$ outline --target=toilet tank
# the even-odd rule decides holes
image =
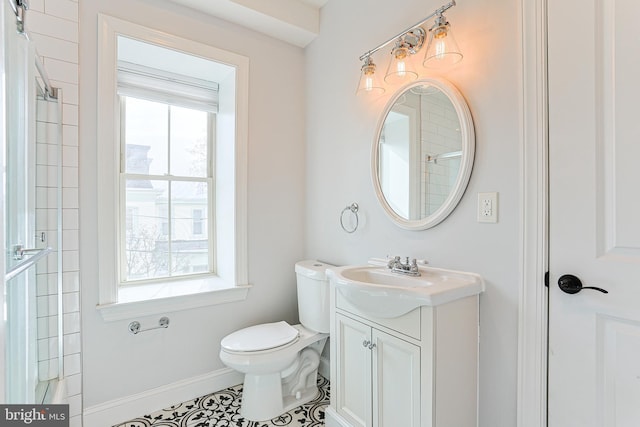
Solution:
[[[314,260],[306,260],[295,263],[295,269],[297,281],[297,287],[299,318],[301,324],[308,329],[318,332],[329,333],[330,311],[329,283],[325,273],[326,269],[334,266]]]

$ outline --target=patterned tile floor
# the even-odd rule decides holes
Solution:
[[[276,426],[299,427],[317,427],[324,426],[325,409],[329,402],[329,381],[318,375],[319,394],[315,399],[309,402],[267,422],[258,422],[246,420],[239,415],[242,389],[242,385],[236,386],[179,404],[157,412],[137,418],[113,427],[145,427],[149,426],[158,427],[269,427]]]

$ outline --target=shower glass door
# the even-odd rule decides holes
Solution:
[[[5,304],[3,312],[5,329],[4,392],[6,403],[43,403],[49,381],[61,375],[61,318],[58,314],[61,301],[61,290],[57,257],[58,241],[58,230],[60,204],[59,177],[59,103],[46,100],[37,78],[35,47],[16,30],[15,16],[7,1],[3,3],[3,30],[5,82],[5,147],[4,230],[5,264],[4,292]]]
[[[33,241],[30,237],[35,234],[34,219],[29,213],[34,204],[34,194],[28,190],[30,181],[34,179],[28,175],[36,168],[30,166],[28,160],[31,149],[28,144],[29,136],[29,129],[26,125],[29,112],[28,98],[30,90],[29,79],[29,42],[16,31],[15,20],[12,10],[7,7],[7,2],[3,2],[5,6],[4,16],[6,113],[5,230],[5,261],[6,271],[10,272],[20,261],[13,253],[18,244],[30,249]],[[5,395],[7,403],[34,403],[37,384],[37,332],[35,271],[30,269],[5,282],[5,353],[5,366],[6,374]]]

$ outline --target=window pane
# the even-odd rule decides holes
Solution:
[[[173,217],[173,226],[171,236],[172,275],[178,275],[210,271],[209,260],[209,250],[207,210],[207,184],[199,182],[171,182],[172,193],[171,197]],[[194,228],[194,224],[200,225]]]
[[[168,173],[168,105],[125,96],[124,136],[126,156],[125,172],[130,173],[163,175]]]
[[[171,140],[171,174],[176,176],[207,177],[208,136],[207,112],[172,106],[171,109],[171,132],[170,136]]]
[[[127,180],[125,194],[126,221],[125,240],[125,254],[126,280],[141,280],[169,276],[168,236],[169,218],[167,182],[150,180]]]
[[[194,209],[192,212],[192,231],[193,235],[200,235],[204,234],[204,221],[203,216],[202,209]]]

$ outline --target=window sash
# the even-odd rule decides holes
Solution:
[[[119,286],[138,285],[185,279],[201,276],[215,276],[215,254],[216,246],[214,233],[215,227],[214,178],[213,162],[215,126],[215,116],[209,111],[207,115],[207,177],[184,176],[168,174],[159,175],[155,174],[126,173],[126,105],[124,97],[120,97],[120,143],[119,206],[120,218],[118,226],[120,239],[119,250]],[[167,269],[167,274],[160,277],[128,278],[127,263],[127,211],[131,206],[127,205],[127,185],[128,180],[140,180],[159,181],[167,183],[167,258],[169,262]],[[189,183],[207,183],[206,206],[207,213],[206,222],[206,232],[205,236],[207,241],[207,271],[181,272],[174,272],[171,263],[174,256],[172,245],[174,241],[173,224],[174,201],[171,192],[172,184],[180,182]],[[167,145],[168,155],[171,151],[171,132],[167,132]],[[172,104],[164,103],[168,106],[167,111],[169,115]],[[161,227],[165,226],[163,221]]]

